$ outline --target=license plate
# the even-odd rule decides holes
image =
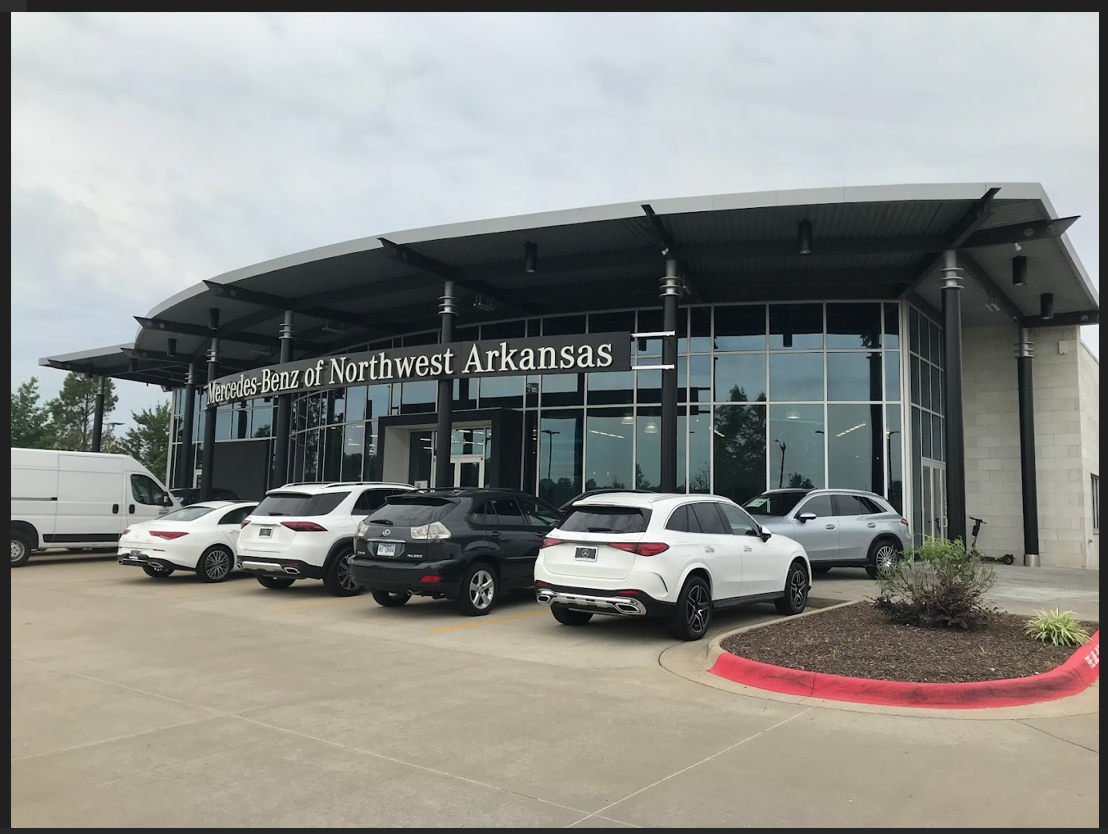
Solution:
[[[376,555],[383,557],[392,557],[396,555],[396,543],[378,543],[376,550]]]
[[[272,537],[272,528],[266,527],[260,527],[259,530],[259,537],[263,537],[267,538]]]
[[[575,552],[575,559],[590,561],[596,561],[597,557],[597,549],[594,547],[576,547]]]

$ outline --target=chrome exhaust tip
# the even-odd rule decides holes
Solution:
[[[638,614],[639,610],[635,605],[621,602],[617,602],[615,605],[616,610],[624,614]]]
[[[553,595],[548,592],[539,592],[537,595],[537,600],[539,603],[549,605],[552,601]]]
[[[285,573],[291,575],[300,575],[300,570],[294,567],[285,567],[284,570]]]

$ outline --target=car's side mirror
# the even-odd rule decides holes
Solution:
[[[811,512],[804,512],[795,517],[802,523],[806,523],[808,521],[814,520],[818,517],[815,513]]]
[[[771,538],[772,534],[769,530],[762,529],[760,533],[760,537],[763,542],[767,541]]]
[[[173,499],[171,495],[167,493],[163,493],[162,498],[162,506],[167,507],[173,507]]]

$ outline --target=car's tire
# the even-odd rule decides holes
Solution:
[[[669,619],[669,628],[675,638],[686,641],[700,640],[705,636],[710,625],[712,614],[711,590],[708,583],[701,575],[693,575],[687,579],[678,597],[676,607]]]
[[[267,589],[276,590],[286,589],[292,586],[296,580],[291,577],[286,577],[259,575],[256,578],[259,583]]]
[[[587,624],[593,617],[593,613],[575,610],[559,604],[551,604],[551,612],[553,616],[559,623],[569,626],[579,626]]]
[[[811,583],[803,562],[796,560],[790,566],[786,576],[783,596],[775,601],[775,607],[778,613],[785,616],[790,616],[802,613],[806,607]]]
[[[831,566],[813,566],[812,570],[815,575],[822,575],[826,574],[831,570]]]
[[[11,567],[19,567],[25,565],[29,559],[34,546],[34,543],[27,534],[22,532],[13,530],[11,541]]]
[[[497,603],[499,595],[499,580],[495,570],[488,563],[478,562],[473,564],[465,571],[460,586],[457,602],[460,612],[468,616],[483,616],[488,614]]]
[[[353,545],[348,543],[338,547],[327,568],[323,578],[323,583],[328,592],[337,597],[351,597],[362,593],[364,589],[355,582],[350,570],[350,562],[354,554]]]
[[[144,564],[142,567],[147,576],[158,579],[165,578],[174,573],[174,569],[161,567],[160,565]]]
[[[411,593],[405,592],[391,593],[383,590],[373,589],[371,595],[375,602],[383,607],[391,608],[403,606],[411,599]]]
[[[1013,554],[1005,554],[1001,560],[1003,564],[1008,565],[1013,565],[1015,561],[1015,558]]]
[[[872,579],[876,580],[886,577],[894,571],[903,551],[902,546],[888,539],[877,539],[871,545],[867,556],[866,573]]]
[[[207,549],[201,556],[197,564],[196,573],[201,580],[207,583],[217,583],[226,580],[234,569],[235,565],[235,559],[229,548],[221,545],[217,545]]]

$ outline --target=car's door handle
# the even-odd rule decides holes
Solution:
[[[120,509],[119,504],[113,504],[112,506],[112,510],[113,514],[118,514]]]
[[[709,546],[705,546],[704,551],[710,553],[714,553],[715,551],[714,547]]]
[[[129,504],[128,507],[128,513],[131,514],[135,513],[135,505],[133,504]]]
[[[752,552],[752,547],[743,545],[743,551],[746,552]]]
[[[835,529],[835,525],[833,524],[827,524],[826,527],[826,529]]]
[[[867,527],[871,528],[875,528],[877,523],[873,522],[867,522]]]
[[[489,538],[494,539],[500,539],[501,535],[500,531],[489,531],[488,534]]]

